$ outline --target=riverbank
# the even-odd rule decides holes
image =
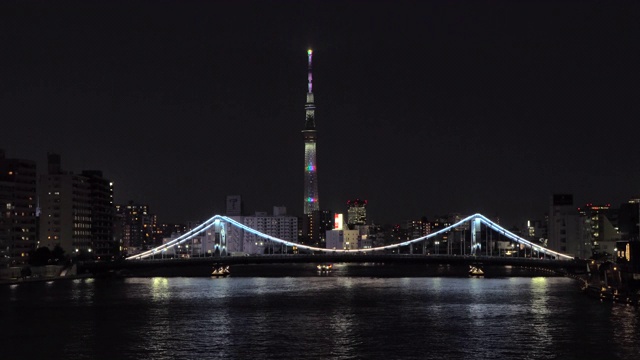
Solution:
[[[69,280],[93,277],[93,274],[77,274],[77,267],[74,265],[67,267],[60,265],[32,266],[27,265],[20,267],[9,267],[0,269],[0,285],[9,285],[25,283],[54,281],[61,280]]]
[[[24,278],[0,279],[0,286],[5,285],[12,285],[28,283],[46,282],[53,281],[59,281],[80,279],[91,278],[94,276],[91,274],[75,274],[77,275],[55,276],[48,277],[32,276]]]

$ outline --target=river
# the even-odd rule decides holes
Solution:
[[[400,276],[398,271],[387,277],[377,266],[373,272],[358,266],[336,265],[334,272],[326,276],[297,272],[298,276],[286,276],[286,266],[260,275],[244,269],[229,277],[218,279],[195,277],[104,279],[85,279],[0,286],[0,356],[4,359],[353,359],[629,359],[640,355],[640,314],[638,308],[601,302],[580,292],[574,280],[560,277],[525,276],[489,276],[481,279],[461,276]]]

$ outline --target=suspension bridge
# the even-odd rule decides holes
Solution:
[[[585,269],[585,263],[576,259],[572,256],[552,250],[523,238],[509,231],[481,214],[474,214],[443,228],[421,237],[389,245],[357,249],[322,248],[294,242],[265,234],[226,216],[216,215],[178,237],[160,246],[128,257],[124,261],[113,263],[95,263],[82,265],[90,272],[102,272],[115,269],[145,269],[163,267],[188,267],[209,266],[213,264],[233,265],[244,264],[288,263],[321,263],[325,262],[342,263],[386,263],[467,264],[506,265],[541,268],[554,270]],[[243,256],[228,256],[227,235],[232,232],[232,227],[254,235],[266,242],[282,246],[281,254],[258,254]],[[196,257],[182,258],[163,258],[167,251],[187,245],[195,238],[208,231],[215,233],[214,256],[204,254]],[[445,254],[413,254],[414,245],[420,245],[424,252],[428,244],[437,244],[439,238],[460,228],[470,232],[469,241],[461,240],[458,254],[449,253]],[[512,242],[524,256],[494,256],[488,252],[489,242],[486,236],[482,238],[483,227],[494,234],[498,238]],[[290,254],[289,249],[296,249],[296,254]],[[485,247],[484,254],[482,245],[484,241]]]
[[[222,215],[216,215],[177,238],[155,248],[127,257],[126,260],[139,260],[154,257],[162,252],[188,242],[210,228],[219,227],[221,236],[216,245],[219,255],[226,255],[227,251],[225,235],[228,231],[224,224],[246,231],[268,241],[288,247],[292,247],[313,252],[324,253],[352,253],[356,251],[363,253],[371,253],[397,249],[415,244],[423,243],[462,226],[469,225],[471,236],[469,255],[478,255],[481,248],[478,234],[481,234],[481,226],[483,225],[505,238],[529,249],[531,253],[535,253],[558,260],[574,260],[572,256],[549,249],[525,239],[507,230],[481,214],[474,214],[448,226],[424,236],[390,245],[360,249],[339,249],[315,247],[282,239],[260,232],[233,219]]]

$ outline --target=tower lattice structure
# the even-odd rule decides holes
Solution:
[[[317,137],[315,121],[315,111],[314,96],[312,86],[312,50],[308,50],[308,90],[306,99],[305,110],[306,116],[304,129],[302,130],[305,146],[305,168],[304,172],[305,176],[304,191],[304,215],[311,215],[314,211],[319,210],[318,181],[317,175],[316,152]]]

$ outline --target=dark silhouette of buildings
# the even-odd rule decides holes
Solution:
[[[0,149],[0,262],[8,261],[16,263],[27,262],[29,253],[37,247],[37,219],[36,209],[37,205],[36,184],[36,162],[31,160],[15,159],[6,158],[4,150]]]
[[[86,170],[79,174],[62,171],[60,154],[48,154],[48,173],[40,176],[39,195],[40,208],[39,233],[39,245],[48,247],[52,250],[57,244],[68,254],[84,253],[92,257],[103,259],[115,256],[117,252],[117,247],[113,235],[114,218],[113,199],[113,183],[104,178],[101,171],[93,170]]]

